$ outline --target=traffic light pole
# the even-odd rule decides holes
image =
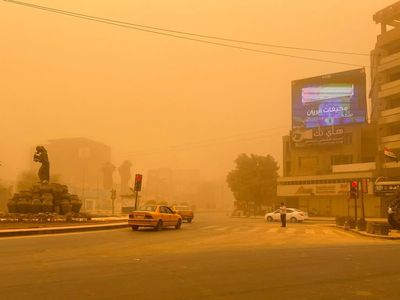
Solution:
[[[134,209],[136,210],[137,209],[138,199],[138,191],[135,191],[135,204]]]
[[[362,214],[362,219],[365,219],[365,214],[364,199],[364,193],[362,190],[361,194],[361,198]]]
[[[135,177],[135,185],[134,190],[136,194],[135,195],[135,204],[134,208],[136,211],[138,204],[138,192],[141,191],[142,184],[142,180],[143,176],[140,174],[136,174]]]
[[[357,201],[358,195],[356,195],[355,199],[354,197],[355,203],[355,220],[357,223]]]
[[[112,215],[114,215],[114,209],[115,205],[114,207],[116,196],[116,190],[112,189],[111,192],[112,208]]]

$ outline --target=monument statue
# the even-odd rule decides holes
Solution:
[[[36,146],[36,151],[34,155],[33,160],[42,164],[38,172],[38,175],[41,183],[48,183],[50,179],[50,166],[47,151],[43,146]]]
[[[103,188],[108,190],[113,188],[113,174],[115,170],[115,166],[109,162],[106,162],[103,166],[102,170],[103,174]]]
[[[129,193],[129,181],[131,178],[131,167],[132,165],[130,161],[126,160],[125,160],[118,169],[121,180],[121,194],[125,194]]]
[[[47,150],[42,146],[37,146],[36,151],[33,157],[33,161],[41,163],[41,164],[38,174],[40,182],[34,184],[25,190],[21,190],[14,194],[12,198],[7,203],[9,213],[27,214],[34,215],[36,220],[47,221],[54,220],[54,215],[62,215],[66,216],[65,220],[72,220],[72,216],[79,217],[86,217],[88,220],[90,216],[80,213],[82,202],[79,198],[78,195],[69,193],[67,186],[59,183],[49,183],[50,175],[50,167]]]

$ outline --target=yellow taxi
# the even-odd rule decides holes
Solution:
[[[176,229],[180,229],[182,222],[182,218],[179,214],[175,213],[172,209],[165,205],[146,205],[134,211],[129,214],[128,224],[131,226],[132,230],[136,231],[141,227],[151,227],[158,231],[166,227],[172,226]]]
[[[194,217],[194,214],[192,210],[187,206],[173,206],[173,210],[182,217],[183,220],[185,220],[189,223],[191,223]]]

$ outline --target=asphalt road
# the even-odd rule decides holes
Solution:
[[[324,225],[312,224],[289,224],[288,228],[280,228],[278,223],[265,223],[259,219],[233,219],[218,213],[198,214],[192,224],[183,224],[181,230],[168,229],[160,232],[145,230],[134,232],[129,228],[119,230],[22,237],[0,238],[0,299],[400,299],[400,242],[367,238]]]

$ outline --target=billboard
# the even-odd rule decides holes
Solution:
[[[344,127],[332,126],[326,127],[320,127],[308,129],[301,128],[293,129],[291,132],[291,136],[292,142],[296,148],[302,147],[321,146],[328,145],[343,144],[344,138]]]
[[[309,129],[330,126],[340,126],[357,123],[366,123],[366,77],[364,69],[357,69],[348,71],[299,80],[292,82],[292,129]]]

